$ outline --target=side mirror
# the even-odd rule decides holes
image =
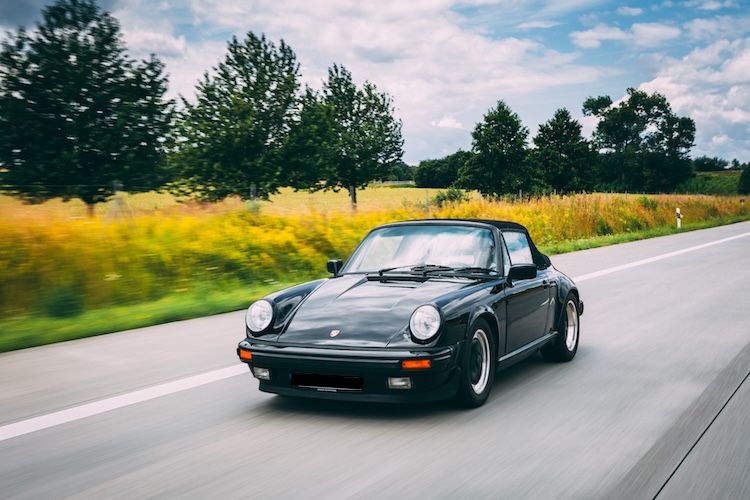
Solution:
[[[342,260],[338,259],[332,259],[334,260],[329,260],[327,263],[327,271],[333,274],[333,277],[338,276],[339,272],[343,266],[343,264]]]
[[[534,279],[537,275],[537,266],[534,264],[523,264],[519,265],[515,265],[511,267],[509,273],[508,277],[509,281]]]

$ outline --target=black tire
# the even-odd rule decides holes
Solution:
[[[494,380],[496,365],[496,351],[494,337],[486,321],[480,319],[472,327],[470,336],[462,347],[459,385],[455,400],[462,406],[468,408],[475,408],[484,404],[489,396]]]
[[[580,335],[580,317],[576,298],[573,294],[569,294],[565,301],[557,329],[558,334],[552,342],[546,345],[541,349],[541,353],[545,360],[555,362],[566,362],[571,360],[575,357],[578,347]]]

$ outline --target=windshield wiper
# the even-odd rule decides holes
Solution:
[[[459,272],[478,272],[490,274],[494,273],[497,274],[497,271],[493,269],[480,267],[462,267],[464,268],[460,268],[454,269],[454,271]]]
[[[382,276],[386,273],[402,269],[405,269],[411,272],[415,272],[422,273],[425,275],[430,272],[436,272],[453,271],[454,268],[446,266],[431,264],[411,264],[407,265],[399,266],[389,268],[385,268],[377,271],[378,276]]]
[[[383,276],[385,272],[386,273],[397,270],[402,269],[410,269],[418,266],[421,264],[408,264],[410,265],[405,265],[381,269],[376,273],[380,276]]]
[[[421,272],[425,277],[428,273],[439,272],[454,271],[455,269],[451,267],[447,266],[438,265],[430,264],[425,264],[412,268],[412,271],[417,272]]]

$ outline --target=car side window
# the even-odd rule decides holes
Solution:
[[[511,264],[534,264],[533,256],[531,250],[528,239],[524,233],[512,231],[508,231],[503,233],[504,238],[509,254]]]

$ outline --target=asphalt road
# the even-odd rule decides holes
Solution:
[[[554,265],[577,280],[585,303],[579,353],[570,364],[547,364],[537,355],[497,375],[489,401],[480,409],[465,411],[444,403],[414,406],[354,404],[287,399],[257,392],[257,383],[235,357],[234,348],[243,335],[243,312],[164,325],[0,355],[0,498],[425,498],[750,498],[750,227],[750,222],[736,225],[553,257]]]

